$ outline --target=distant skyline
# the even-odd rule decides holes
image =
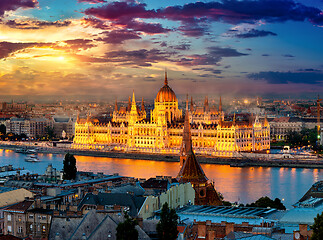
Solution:
[[[169,84],[178,95],[191,94],[195,95],[250,96],[314,97],[323,92],[323,0],[265,0],[253,1],[249,0],[195,1],[161,1],[153,0],[139,1],[129,0],[121,1],[99,0],[0,0],[0,99],[39,99],[51,98],[55,96],[71,97],[82,96],[92,99],[126,99],[134,88],[137,98],[153,99],[163,84],[165,68],[168,73]]]

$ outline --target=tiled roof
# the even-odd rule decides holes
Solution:
[[[20,212],[24,213],[25,212],[31,207],[34,202],[35,201],[26,200],[21,202],[20,202],[9,207],[5,209],[5,211],[10,212]]]

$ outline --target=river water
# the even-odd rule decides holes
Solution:
[[[216,189],[223,194],[225,200],[233,202],[249,203],[254,201],[263,196],[267,196],[271,198],[278,198],[282,199],[285,206],[289,208],[301,198],[315,181],[323,180],[323,169],[287,168],[253,167],[231,167],[227,165],[201,164],[204,171],[209,180],[214,182]],[[158,176],[170,176],[175,177],[179,171],[179,162],[168,162],[144,160],[121,159],[117,159],[102,157],[76,156],[77,162],[77,169],[80,171],[91,171],[95,173],[100,172],[107,174],[119,173],[120,175],[141,178],[148,178]],[[16,168],[18,167],[28,169],[34,173],[43,174],[48,164],[52,164],[58,171],[62,169],[64,156],[59,154],[38,154],[38,158],[42,161],[36,163],[24,162],[26,155],[17,153],[11,150],[0,149],[0,166],[11,164]]]

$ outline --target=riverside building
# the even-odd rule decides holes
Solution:
[[[75,125],[75,135],[72,147],[76,149],[118,150],[157,153],[179,153],[182,142],[183,130],[184,124],[182,110],[178,108],[178,100],[175,93],[168,85],[167,74],[165,74],[164,86],[158,92],[154,103],[154,107],[148,120],[143,100],[140,109],[136,106],[135,95],[133,92],[132,101],[129,97],[128,107],[121,107],[119,110],[116,102],[112,120],[107,123],[102,123],[96,119],[92,119],[88,116],[86,120],[77,118]],[[224,114],[222,107],[221,98],[219,109],[210,108],[208,104],[208,100],[206,97],[203,109],[199,108],[194,109],[192,99],[189,114],[192,143],[196,153],[205,154],[216,156],[225,156],[229,157],[236,156],[239,152],[262,151],[270,148],[270,127],[266,118],[261,122],[257,117],[253,118],[248,121],[236,121],[235,118],[231,121],[224,121]]]

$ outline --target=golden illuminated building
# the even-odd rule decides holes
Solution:
[[[78,149],[92,149],[133,151],[157,153],[179,153],[182,142],[183,130],[184,125],[182,111],[178,107],[178,100],[173,90],[169,87],[166,72],[165,77],[164,85],[158,92],[154,102],[154,108],[150,114],[150,119],[148,119],[143,100],[139,109],[136,104],[134,91],[132,98],[129,98],[128,106],[118,108],[117,101],[112,120],[107,123],[102,123],[95,119],[91,119],[89,115],[86,119],[77,119],[75,126],[75,135],[73,144],[73,148]],[[188,116],[189,116],[192,144],[196,153],[207,154],[217,156],[234,156],[241,152],[260,151],[270,149],[270,128],[266,119],[262,122],[256,117],[247,122],[235,121],[224,121],[224,113],[222,109],[221,97],[220,99],[219,110],[209,106],[207,97],[204,103],[204,107],[193,107],[193,102],[191,99],[191,107]]]

